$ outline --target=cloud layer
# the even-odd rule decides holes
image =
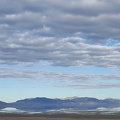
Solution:
[[[105,67],[115,67],[120,68],[120,51],[119,46],[120,46],[119,42],[120,36],[119,37],[120,29],[119,23],[120,19],[120,11],[119,13],[120,1],[109,0],[109,2],[106,0],[91,0],[90,2],[86,0],[63,0],[59,1],[51,0],[22,0],[18,1],[14,0],[1,0],[0,7],[0,43],[1,41],[0,48],[0,64],[37,64],[35,63],[42,64],[47,64],[57,66],[76,66],[87,65]]]
[[[89,88],[93,89],[106,88],[119,88],[120,86],[120,75],[118,74],[85,74],[79,74],[67,72],[61,72],[37,70],[22,70],[6,68],[0,68],[0,77],[1,79],[5,78],[14,79],[25,80],[25,79],[38,81],[41,82],[48,82],[52,84],[54,86],[59,87],[63,87],[78,88],[76,89],[83,88]]]
[[[4,39],[0,45],[0,63],[3,64],[19,64],[23,63],[28,64],[37,64],[35,63],[42,64],[47,64],[57,66],[76,66],[87,65],[103,67],[114,67],[119,68],[120,66],[120,48],[119,50],[120,45],[118,44],[117,44],[113,46],[93,45],[86,43],[87,40],[79,37],[68,37],[64,38],[62,37],[58,38],[52,37],[35,37],[35,38],[29,35],[29,33],[25,33],[21,34],[17,34],[13,37],[8,37],[10,38]]]
[[[62,1],[48,0],[43,1],[41,0],[24,0],[18,1],[12,0],[6,1],[8,0],[1,0],[0,9],[0,15],[1,13],[0,20],[0,27],[2,32],[7,32],[11,31],[13,35],[14,32],[27,30],[34,31],[36,35],[37,34],[42,35],[71,35],[78,34],[87,36],[89,39],[94,41],[103,39],[102,41],[111,37],[118,40],[119,42],[120,36],[119,38],[120,28],[119,24],[120,18],[120,13],[119,11],[120,3],[119,1],[109,0],[109,2],[106,0],[91,0],[90,2],[86,0],[60,0]]]

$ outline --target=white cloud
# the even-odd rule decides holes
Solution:
[[[80,88],[89,88],[93,89],[100,88],[109,88],[120,87],[120,75],[118,74],[85,74],[67,72],[62,71],[60,72],[51,71],[41,70],[22,70],[16,69],[4,68],[0,68],[0,78],[9,78],[22,80],[23,79],[34,80],[44,82],[48,82],[53,84],[53,86],[62,87]]]

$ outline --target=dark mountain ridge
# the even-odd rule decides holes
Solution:
[[[120,100],[118,99],[105,99],[101,100],[96,98],[83,97],[79,97],[63,99],[54,99],[42,97],[39,97],[35,98],[31,98],[27,99],[19,100],[15,102],[11,103],[0,102],[0,109],[7,107],[11,107],[16,108],[22,110],[31,110],[36,111],[43,110],[60,109],[69,109],[86,110],[90,110],[100,108],[115,108],[120,107]]]
[[[0,101],[0,109],[2,109],[6,107],[7,105],[7,103]]]

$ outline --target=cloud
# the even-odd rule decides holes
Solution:
[[[106,0],[91,0],[90,2],[86,0],[63,0],[59,1],[51,0],[47,0],[43,1],[39,0],[22,0],[18,1],[14,0],[1,0],[0,9],[0,34],[1,32],[0,39],[0,64],[47,64],[57,66],[74,66],[89,65],[93,66],[119,68],[120,64],[119,60],[120,56],[119,52],[120,26],[119,27],[120,16],[119,7],[120,3],[119,1],[109,0],[109,2]],[[106,44],[110,41],[113,41],[113,45],[109,46]]]
[[[89,88],[93,89],[100,88],[113,88],[120,87],[120,75],[118,74],[85,74],[66,72],[63,71],[59,72],[43,70],[28,70],[30,69],[24,70],[5,68],[0,68],[0,78],[7,78],[23,80],[25,79],[38,81],[43,82],[43,81],[46,82],[52,83],[53,86],[62,87],[67,87],[80,89],[81,88]]]
[[[3,64],[46,64],[56,66],[65,66],[63,67],[72,66],[80,66],[85,65],[97,66],[101,67],[118,68],[120,67],[120,59],[119,61],[120,55],[119,44],[113,45],[113,46],[93,45],[86,43],[87,40],[79,37],[65,37],[67,38],[61,37],[41,37],[39,36],[33,37],[31,32],[27,32],[23,33],[18,33],[12,36],[9,36],[7,40],[3,35],[3,39],[4,39],[0,45],[0,59],[1,57],[0,63]]]
[[[61,35],[59,36],[68,35],[72,35],[79,32],[83,35],[87,36],[91,40],[95,39],[94,42],[98,39],[104,39],[100,41],[104,41],[110,37],[114,37],[113,38],[118,40],[120,39],[119,34],[119,30],[120,26],[119,25],[120,15],[119,8],[120,2],[118,1],[110,0],[109,2],[106,0],[93,0],[89,2],[90,1],[82,0],[65,0],[67,1],[62,0],[58,2],[59,1],[51,0],[47,0],[43,1],[39,0],[23,0],[19,1],[11,0],[7,1],[5,0],[1,0],[0,11],[1,16],[0,17],[0,25],[1,23],[3,29],[0,30],[5,30],[5,32],[8,32],[8,28],[13,31],[13,33],[18,31],[29,30],[40,29],[45,25],[51,29],[47,35]],[[43,33],[39,32],[40,35],[45,33]]]

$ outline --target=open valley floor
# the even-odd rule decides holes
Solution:
[[[0,120],[118,120],[120,119],[120,115],[119,114],[115,115],[86,115],[70,114],[53,114],[47,115],[49,114],[45,115],[47,114],[31,114],[33,115],[29,114],[31,115],[27,114],[0,114]]]

